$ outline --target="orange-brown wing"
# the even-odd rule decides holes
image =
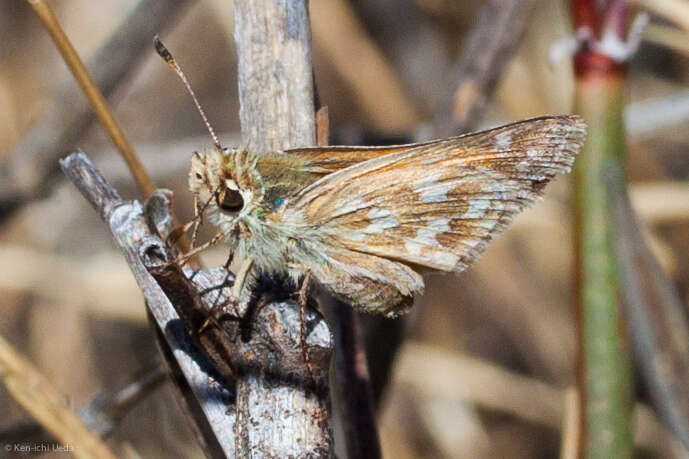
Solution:
[[[304,148],[292,149],[284,152],[287,154],[300,160],[296,162],[303,172],[307,172],[321,176],[333,173],[359,163],[383,156],[407,150],[422,144],[407,144],[405,145],[399,145],[375,147],[367,146],[331,146]]]
[[[402,145],[378,147],[362,146],[331,146],[293,149],[275,154],[267,154],[259,156],[255,166],[259,173],[264,177],[265,194],[267,201],[280,203],[293,196],[306,187],[325,176],[356,164],[379,157],[404,151],[419,144]]]
[[[341,248],[448,271],[462,271],[485,249],[490,240],[504,228],[516,214],[540,195],[545,185],[555,174],[568,172],[585,138],[585,124],[581,118],[574,116],[554,116],[527,120],[479,133],[416,145],[359,163],[326,176],[308,186],[287,203],[282,221],[313,234],[319,234],[325,246]]]

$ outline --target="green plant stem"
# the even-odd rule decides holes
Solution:
[[[631,417],[632,399],[632,376],[627,346],[625,326],[621,315],[619,283],[613,245],[614,230],[610,216],[603,172],[611,163],[622,168],[624,161],[624,130],[622,113],[625,89],[624,72],[600,73],[579,74],[577,82],[576,111],[585,118],[589,126],[587,141],[575,165],[574,179],[575,197],[575,226],[577,257],[577,305],[581,343],[579,365],[579,382],[582,389],[583,457],[594,458],[630,458],[633,453]]]

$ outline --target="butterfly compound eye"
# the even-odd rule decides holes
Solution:
[[[239,191],[226,188],[219,192],[216,196],[216,200],[219,207],[223,210],[229,212],[238,212],[242,209],[244,205],[244,201]]]

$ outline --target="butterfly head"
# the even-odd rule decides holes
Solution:
[[[250,175],[242,166],[245,150],[235,148],[223,149],[214,148],[203,153],[196,152],[192,157],[189,178],[189,188],[197,198],[200,208],[205,208],[211,222],[218,226],[221,231],[230,227],[236,219],[248,213],[254,206],[254,189]]]

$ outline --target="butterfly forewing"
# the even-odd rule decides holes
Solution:
[[[429,143],[388,148],[387,154],[368,153],[370,159],[325,176],[303,190],[289,202],[282,219],[306,230],[316,228],[326,245],[447,271],[460,271],[466,268],[483,250],[493,236],[499,233],[512,218],[540,194],[544,186],[555,174],[568,172],[585,137],[585,125],[578,116],[559,116],[527,120],[491,130]]]
[[[297,157],[302,160],[300,167],[301,171],[315,174],[326,175],[368,160],[398,152],[404,151],[419,144],[410,144],[408,145],[400,145],[380,147],[369,147],[343,146],[323,147],[303,148],[288,150],[284,153]]]

